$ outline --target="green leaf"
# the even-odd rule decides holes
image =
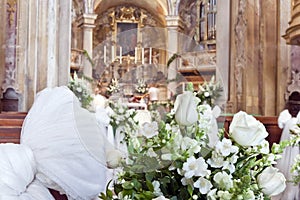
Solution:
[[[123,183],[122,186],[125,190],[130,190],[134,188],[134,183],[130,182],[131,181],[127,181]]]
[[[152,182],[148,180],[146,180],[146,184],[149,190],[152,192],[154,191],[154,188]]]
[[[141,190],[142,186],[142,185],[137,179],[133,179],[132,182],[132,183],[134,187],[137,191]]]
[[[191,185],[190,186],[189,184],[187,189],[190,196],[194,195],[193,194],[193,189]]]

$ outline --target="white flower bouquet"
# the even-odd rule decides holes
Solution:
[[[177,97],[173,110],[167,114],[164,121],[154,112],[151,120],[146,120],[138,126],[114,127],[122,130],[127,149],[126,158],[119,164],[121,171],[116,180],[112,180],[113,189],[101,194],[100,199],[182,199],[186,200],[193,199],[230,200],[247,199],[251,200],[258,199],[267,199],[282,192],[285,188],[285,177],[273,166],[284,148],[292,143],[288,141],[275,146],[270,152],[269,144],[265,139],[268,135],[264,126],[253,117],[241,111],[235,115],[231,124],[229,133],[213,129],[216,120],[212,113],[211,107],[207,105],[199,105],[200,100],[191,91],[187,91]],[[121,120],[117,123],[112,119],[111,124],[121,124]],[[210,142],[209,138],[218,138]],[[218,137],[210,137],[213,133]],[[127,116],[126,111],[122,112]]]
[[[83,108],[89,108],[93,99],[91,90],[88,88],[88,84],[90,84],[90,82],[87,78],[83,77],[79,78],[76,72],[73,74],[73,78],[72,75],[68,84],[68,88],[72,91],[79,100],[80,101]]]
[[[116,78],[113,78],[111,81],[111,82],[107,88],[108,93],[112,94],[115,93],[119,92],[120,91],[120,87],[119,82]]]
[[[217,83],[214,76],[212,76],[211,80],[208,82],[206,81],[198,86],[199,88],[197,92],[197,96],[202,102],[206,102],[208,104],[212,106],[214,105],[216,100],[220,97],[223,91],[223,89],[218,81]]]
[[[141,94],[145,94],[148,90],[148,89],[147,85],[143,79],[139,79],[135,87],[136,92],[137,92]]]

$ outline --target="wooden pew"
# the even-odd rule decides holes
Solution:
[[[20,143],[20,134],[23,121],[26,116],[26,113],[10,112],[8,113],[0,113],[0,143],[9,143],[7,142],[16,143]],[[271,116],[273,117],[255,117],[264,124],[266,128],[269,133],[267,139],[272,145],[275,141],[277,144],[280,140],[281,133],[282,131],[278,126],[277,121],[277,117],[275,116]],[[220,123],[224,123],[224,127],[227,132],[228,132],[230,123],[231,123],[233,117],[231,116],[222,116],[218,118],[218,122]],[[57,191],[53,190],[50,189],[51,194],[53,195],[56,200],[67,200],[67,197],[64,195],[60,195]]]

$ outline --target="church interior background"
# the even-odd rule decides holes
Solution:
[[[195,89],[202,83],[214,77],[223,85],[222,106],[226,113],[233,113],[242,110],[255,115],[276,116],[284,109],[287,103],[292,104],[292,109],[299,110],[300,94],[300,53],[299,44],[300,5],[298,0],[277,1],[267,0],[151,0],[65,0],[61,1],[47,0],[40,1],[2,0],[0,4],[0,19],[3,25],[0,31],[0,62],[1,66],[0,75],[2,94],[1,102],[3,111],[20,111],[25,112],[29,110],[37,93],[46,87],[67,85],[74,72],[81,73],[97,81],[94,91],[110,98],[107,88],[116,80],[120,85],[123,97],[138,97],[134,90],[139,81],[143,81],[148,85],[155,85],[159,90],[158,101],[162,103],[170,101],[178,90],[184,90],[188,81],[192,82]]]

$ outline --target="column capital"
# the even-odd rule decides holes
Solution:
[[[79,27],[87,27],[94,28],[95,26],[95,21],[97,17],[97,14],[89,13],[86,13],[82,14],[79,18]]]
[[[181,18],[179,17],[181,16],[172,16],[168,15],[170,16],[166,16],[166,24],[167,28],[179,28],[177,29],[182,30],[183,28],[183,22]]]

